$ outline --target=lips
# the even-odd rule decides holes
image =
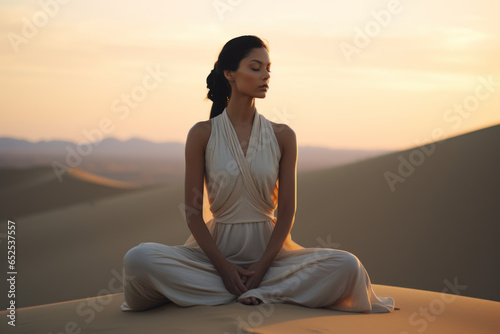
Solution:
[[[270,87],[266,84],[259,86],[259,88],[265,88],[263,87],[268,88]]]

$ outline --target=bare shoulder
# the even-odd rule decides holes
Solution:
[[[205,121],[200,121],[194,124],[189,131],[188,136],[188,142],[195,141],[192,144],[203,146],[205,148],[208,142],[211,132],[212,124],[210,119]]]
[[[190,131],[194,131],[197,135],[201,135],[202,136],[207,134],[208,133],[210,135],[212,125],[211,124],[211,120],[209,119],[210,120],[200,121],[194,124],[190,130]]]
[[[277,123],[270,121],[271,123],[276,137],[281,151],[282,157],[285,150],[292,150],[296,147],[297,143],[295,131],[288,125],[283,123]]]

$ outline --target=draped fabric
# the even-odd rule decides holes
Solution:
[[[278,202],[278,193],[279,185],[278,176],[281,153],[272,125],[267,119],[256,111],[255,114],[247,151],[245,156],[240,144],[235,130],[227,114],[226,108],[221,115],[212,119],[212,131],[207,145],[205,157],[206,165],[205,194],[205,208],[209,200],[210,210],[205,210],[205,219],[207,226],[211,232],[219,224],[230,224],[264,222],[275,224],[278,218],[274,215]],[[283,249],[288,251],[302,249],[303,247],[295,243],[289,234],[284,242]],[[184,244],[188,247],[199,247],[192,234]]]
[[[370,278],[363,265],[355,255],[346,251],[328,248],[304,248],[293,241],[290,232],[283,245],[258,287],[236,296],[227,291],[220,275],[192,235],[181,245],[172,246],[151,242],[144,242],[130,249],[124,256],[124,291],[125,301],[120,308],[124,311],[143,310],[170,302],[183,306],[227,304],[251,296],[258,298],[264,303],[288,303],[311,307],[327,308],[344,311],[372,313],[391,312],[394,308],[394,300],[390,297],[377,297],[372,288]],[[271,122],[257,111],[255,112],[246,156],[225,108],[221,114],[211,119],[212,128],[205,152],[204,219],[210,233],[226,259],[245,268],[258,261],[263,255],[277,221],[275,214],[278,203],[280,150]]]

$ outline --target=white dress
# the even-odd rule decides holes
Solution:
[[[124,303],[120,306],[123,311],[144,310],[170,302],[183,306],[228,304],[247,297],[257,297],[264,303],[287,303],[317,308],[326,308],[344,311],[371,313],[390,312],[394,310],[394,300],[390,297],[377,297],[372,289],[369,276],[359,259],[350,252],[328,248],[304,248],[293,241],[290,232],[282,247],[257,288],[251,289],[239,296],[233,295],[227,290],[219,274],[191,234],[184,245],[171,246],[153,242],[144,242],[130,249],[124,256]],[[204,220],[218,247],[226,259],[245,268],[258,261],[265,251],[277,219],[274,215],[278,202],[278,178],[280,149],[271,122],[256,111],[246,156],[244,154],[235,131],[225,109],[221,114],[211,119],[212,128],[205,155],[206,166],[205,191],[205,204]]]

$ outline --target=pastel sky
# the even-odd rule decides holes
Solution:
[[[270,88],[265,99],[255,99],[258,111],[272,121],[288,124],[296,131],[299,144],[351,149],[404,149],[436,139],[446,138],[500,123],[500,4],[494,0],[378,1],[345,0],[341,1],[242,1],[232,0],[184,1],[64,0],[16,1],[2,0],[0,7],[0,96],[1,106],[0,137],[7,136],[34,141],[60,139],[78,142],[87,140],[86,132],[123,139],[137,137],[157,142],[172,141],[185,142],[187,132],[196,122],[208,119],[212,101],[206,100],[206,79],[222,47],[228,40],[241,35],[256,35],[266,40],[270,47],[271,71]],[[124,95],[130,95],[133,103],[127,104],[121,100]]]

